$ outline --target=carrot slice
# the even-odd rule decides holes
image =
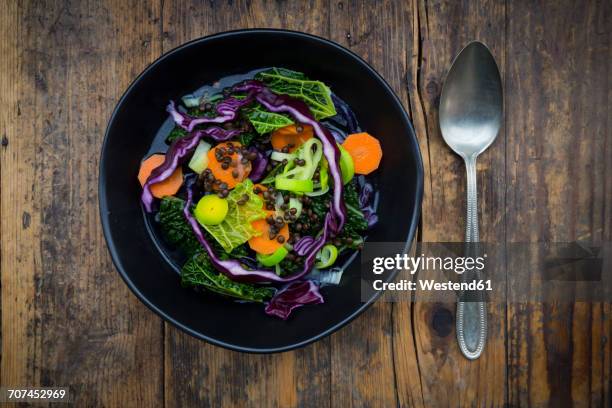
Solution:
[[[313,137],[313,128],[309,125],[300,125],[299,133],[297,125],[290,125],[285,127],[278,129],[271,134],[271,144],[275,150],[280,151],[285,147],[287,147],[291,153],[308,140]]]
[[[273,239],[269,239],[269,225],[265,218],[252,222],[253,228],[262,233],[258,236],[252,237],[248,242],[251,249],[258,253],[265,255],[272,254],[279,248],[285,244],[278,242],[277,237],[279,236],[283,236],[286,243],[289,238],[289,228],[287,223],[282,227],[277,236]],[[274,211],[268,211],[266,216],[274,215]]]
[[[208,157],[209,161],[208,166],[215,178],[227,184],[229,189],[231,189],[248,177],[251,171],[251,163],[243,164],[241,161],[242,155],[236,152],[229,156],[232,164],[226,169],[223,168],[223,161],[217,161],[216,153],[219,149],[223,149],[227,150],[230,146],[234,149],[243,146],[238,142],[223,142],[208,151]],[[234,177],[235,174],[238,177]]]
[[[379,141],[368,133],[363,132],[349,135],[341,146],[349,153],[353,160],[355,173],[366,175],[370,173],[378,168],[382,157],[382,150]]]
[[[159,198],[166,196],[171,196],[177,193],[183,182],[183,175],[181,167],[178,167],[169,178],[160,182],[151,185],[150,189],[153,196]],[[141,186],[144,186],[152,171],[158,167],[165,161],[165,154],[153,154],[141,163],[140,169],[138,174],[138,178]]]

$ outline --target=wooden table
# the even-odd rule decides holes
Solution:
[[[489,309],[490,341],[481,360],[469,363],[460,355],[455,341],[453,304],[434,303],[378,303],[340,332],[303,349],[276,355],[246,355],[207,345],[166,324],[137,300],[113,269],[102,235],[97,206],[98,159],[107,119],[124,89],[137,74],[163,53],[191,39],[220,31],[248,27],[283,27],[312,33],[335,40],[365,58],[388,80],[412,116],[418,135],[426,171],[423,210],[423,239],[431,241],[459,241],[463,238],[465,177],[461,161],[444,145],[437,126],[437,106],[443,77],[453,57],[469,40],[480,39],[490,46],[502,70],[505,95],[505,121],[496,144],[481,157],[478,168],[482,238],[488,242],[606,240],[612,239],[612,94],[611,1],[521,1],[213,1],[3,1],[0,16],[0,121],[2,340],[0,383],[5,386],[72,386],[78,406],[336,406],[569,406],[611,406],[611,304],[492,304]]]

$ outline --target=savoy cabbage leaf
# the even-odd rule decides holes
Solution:
[[[309,80],[304,74],[294,71],[282,68],[273,68],[256,74],[255,79],[262,81],[274,92],[278,94],[286,94],[290,96],[303,101],[308,105],[316,120],[320,120],[337,114],[334,104],[331,98],[331,91],[323,82],[319,81]]]
[[[263,200],[253,192],[253,182],[249,179],[238,184],[229,194],[227,198],[228,202],[228,213],[224,220],[218,225],[203,225],[206,230],[221,246],[228,254],[235,248],[243,244],[252,237],[260,233],[250,224],[254,221],[265,217],[266,213],[263,209]],[[249,197],[248,201],[240,206],[237,202],[245,195]]]
[[[285,127],[294,123],[292,119],[288,115],[276,113],[268,111],[259,104],[256,104],[253,108],[248,111],[247,116],[257,133],[264,134],[272,132],[280,128]]]

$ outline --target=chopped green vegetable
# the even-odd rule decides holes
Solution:
[[[203,287],[213,292],[223,295],[228,296],[247,301],[259,302],[263,302],[271,298],[276,290],[270,287],[259,287],[244,283],[235,282],[215,270],[206,253],[202,252],[191,258],[183,267],[181,273],[181,283],[187,287]]]
[[[276,189],[288,191],[300,193],[313,191],[313,180],[301,180],[288,178],[281,176],[277,176],[275,180],[275,187]]]
[[[191,256],[202,249],[194,234],[191,228],[184,217],[183,212],[184,200],[170,196],[165,196],[160,203],[160,209],[157,216],[162,233],[168,243],[182,250],[187,256]]]
[[[266,255],[257,253],[256,256],[258,262],[262,265],[268,267],[274,266],[280,263],[287,255],[289,251],[283,246],[282,246],[271,254]]]
[[[249,120],[258,134],[264,134],[272,132],[280,128],[293,124],[293,120],[288,116],[284,114],[281,114],[268,111],[259,104],[257,102],[253,108],[248,111],[247,116]]]
[[[266,213],[263,209],[263,200],[253,192],[253,182],[249,179],[246,180],[236,186],[229,194],[227,198],[228,206],[228,213],[224,220],[218,225],[203,225],[208,232],[222,246],[225,251],[229,253],[236,247],[244,243],[254,236],[258,234],[251,224],[254,221],[265,217]],[[242,199],[245,195],[249,198],[243,205],[239,205],[238,201]]]
[[[194,211],[194,215],[197,221],[204,226],[209,225],[218,225],[224,220],[228,213],[229,208],[228,201],[215,194],[210,194],[201,198],[197,204]]]
[[[201,174],[205,170],[208,165],[209,158],[207,154],[212,145],[202,140],[199,143],[193,154],[193,155],[188,164],[189,168],[198,174]]]
[[[320,120],[324,118],[336,115],[336,110],[331,98],[331,91],[323,82],[310,80],[303,74],[298,72],[282,68],[274,68],[258,73],[254,78],[263,82],[274,92],[278,94],[286,94],[297,99],[301,100],[307,104],[311,110],[316,120]]]
[[[321,269],[326,268],[332,266],[335,262],[338,256],[338,250],[335,246],[331,244],[327,244],[318,252],[316,256],[317,262],[315,263],[315,267]]]
[[[353,160],[351,156],[342,146],[338,145],[341,154],[340,159],[340,166],[343,183],[345,185],[350,182],[353,177],[355,173],[354,165]]]
[[[288,162],[293,160],[296,158],[296,154],[290,153],[285,153],[278,151],[273,151],[270,157],[270,159],[275,161],[282,162],[283,160],[287,160]]]
[[[278,189],[299,193],[312,192],[314,188],[313,176],[322,158],[322,144],[317,138],[312,138],[305,142],[292,156],[286,155],[287,158],[293,157],[293,160],[288,160],[282,173],[275,177],[275,186]],[[285,153],[278,153],[275,157],[279,158],[284,157]],[[302,163],[299,165],[295,164],[298,160]]]
[[[313,192],[306,193],[309,197],[314,197],[322,195],[329,191],[329,179],[328,164],[326,160],[322,158],[319,168],[319,181],[315,184]]]

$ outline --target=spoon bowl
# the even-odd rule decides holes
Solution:
[[[444,140],[456,153],[463,157],[477,156],[489,147],[495,139],[501,125],[503,100],[501,77],[496,63],[489,49],[482,42],[472,42],[465,47],[456,58],[445,80],[441,95],[439,116],[440,126]]]

